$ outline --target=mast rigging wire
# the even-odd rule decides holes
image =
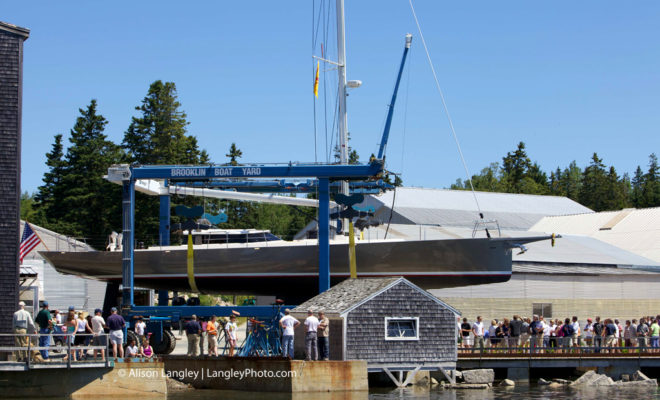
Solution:
[[[458,150],[466,175],[468,181],[481,219],[484,219],[472,182],[466,162],[456,133],[454,127],[453,122],[451,117],[441,88],[437,76],[431,57],[422,32],[420,24],[413,5],[412,0],[409,0],[410,7],[425,51],[435,82],[438,91],[440,95],[442,104],[449,123],[450,128]],[[490,236],[487,230],[486,232],[489,238]]]

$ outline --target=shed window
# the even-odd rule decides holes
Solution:
[[[395,318],[385,317],[385,340],[419,340],[419,317],[407,317]]]

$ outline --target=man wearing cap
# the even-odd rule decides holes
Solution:
[[[185,324],[185,328],[187,336],[188,344],[188,349],[187,356],[197,356],[199,347],[199,340],[201,332],[201,326],[197,320],[196,315],[192,315],[191,320]]]
[[[42,302],[42,308],[39,312],[35,318],[35,322],[39,325],[39,347],[43,347],[48,348],[50,345],[50,335],[52,331],[53,319],[48,308],[49,306],[47,301]],[[41,355],[44,360],[49,360],[49,351],[45,349],[40,350]]]
[[[113,357],[116,358],[117,356],[117,352],[119,352],[119,357],[124,358],[123,341],[124,337],[123,333],[123,329],[125,325],[125,321],[122,316],[117,314],[117,307],[112,307],[111,311],[111,315],[108,317],[107,324],[109,331],[110,342],[112,343]]]
[[[98,349],[93,350],[95,360],[100,352],[102,361],[105,361],[105,352],[107,348],[107,342],[105,334],[104,329],[106,325],[105,321],[102,316],[102,310],[98,308],[94,312],[95,316],[91,318],[92,331],[93,335],[92,344],[94,346],[102,346],[106,347],[102,350]]]
[[[29,343],[29,338],[26,334],[35,332],[35,326],[29,313],[24,310],[25,303],[21,300],[18,304],[20,308],[13,315],[13,328],[15,336],[15,345],[18,347],[25,347],[26,350],[19,350],[14,353],[17,361],[24,361],[27,359],[27,347]]]
[[[294,355],[294,329],[301,323],[297,319],[290,315],[290,309],[284,309],[285,316],[281,318],[279,322],[280,326],[283,330],[282,339],[282,344],[283,356],[293,359]]]
[[[308,310],[308,316],[304,322],[306,334],[305,333],[306,355],[306,360],[309,361],[313,360],[314,361],[318,361],[318,349],[317,332],[319,324],[319,320],[315,317],[312,310]]]

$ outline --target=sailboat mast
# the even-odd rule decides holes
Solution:
[[[347,95],[346,88],[346,68],[345,45],[344,8],[344,0],[336,0],[337,27],[338,73],[339,96],[338,103],[338,128],[340,152],[340,164],[348,164],[348,136],[347,123],[346,100]],[[342,181],[340,193],[348,195],[348,181]]]

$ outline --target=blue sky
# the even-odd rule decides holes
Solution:
[[[235,141],[248,162],[314,161],[312,68],[312,1],[176,2],[4,2],[0,20],[29,28],[32,34],[25,44],[22,190],[35,191],[42,181],[45,157],[57,133],[68,135],[80,108],[96,97],[100,111],[109,121],[106,134],[119,143],[150,83],[157,79],[176,82],[183,110],[188,114],[189,130],[216,162],[224,162],[229,145]],[[415,6],[470,169],[474,173],[514,149],[519,140],[526,141],[529,155],[547,171],[575,160],[584,167],[594,151],[620,171],[632,173],[639,163],[645,169],[649,153],[660,150],[660,3],[652,1],[623,2],[603,1],[567,2],[490,1],[450,2],[416,0]],[[407,1],[346,0],[347,60],[348,78],[363,80],[363,86],[349,93],[348,117],[353,146],[365,161],[377,148],[406,33],[414,33],[413,46],[399,96],[387,156],[388,169],[402,173],[406,185],[445,188],[464,174]],[[325,146],[322,118],[317,119],[319,160],[324,160]],[[328,43],[330,54],[336,48],[333,34]],[[326,74],[328,84],[337,81],[331,71]],[[317,104],[317,115],[323,115],[323,108]]]

